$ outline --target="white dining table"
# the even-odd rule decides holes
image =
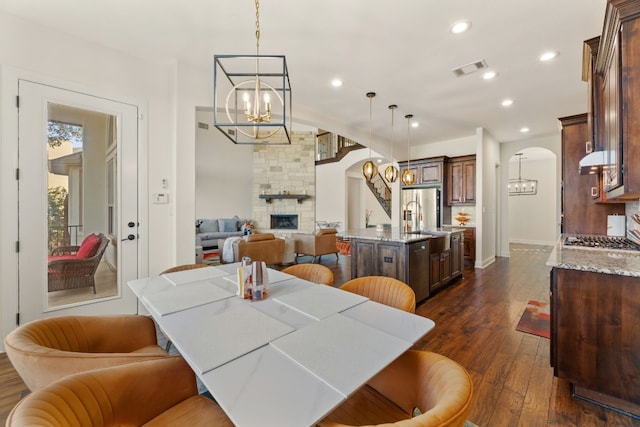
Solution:
[[[269,268],[268,298],[255,302],[236,296],[236,270],[239,264],[226,264],[134,280],[127,283],[162,331],[185,359],[221,407],[236,426],[311,426],[321,419],[416,342],[435,326],[433,320],[377,303],[359,295],[328,286],[315,284]]]

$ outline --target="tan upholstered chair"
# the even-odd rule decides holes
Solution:
[[[302,279],[310,281],[315,283],[333,286],[334,278],[333,272],[328,267],[318,264],[296,264],[283,269],[282,272],[290,274]]]
[[[81,426],[185,426],[189,427],[210,426],[229,426],[233,425],[216,403],[198,393],[194,374],[184,360],[178,356],[83,372],[66,377],[30,394],[17,404],[8,416],[6,426],[41,426],[46,427]]]
[[[312,262],[315,262],[316,257],[320,257],[327,254],[335,254],[337,260],[339,251],[336,244],[336,236],[337,230],[334,228],[324,228],[316,230],[314,233],[293,233],[291,236],[295,242],[296,261],[299,255],[309,255],[313,256]]]
[[[284,239],[278,238],[272,233],[264,233],[262,234],[253,234],[244,236],[233,243],[234,259],[235,263],[241,261],[244,256],[248,256],[253,261],[260,261],[264,262],[268,265],[281,264],[284,256],[285,244]]]
[[[88,370],[159,358],[168,357],[167,353],[157,345],[156,329],[152,319],[142,315],[113,315],[111,316],[66,316],[43,319],[27,323],[10,332],[5,339],[5,348],[8,356],[16,370],[31,391],[36,391],[54,381],[71,374]]]
[[[209,266],[206,264],[184,264],[182,265],[178,265],[167,269],[161,272],[160,274],[164,274],[182,271],[200,268],[207,267]]]
[[[365,296],[374,301],[400,309],[408,312],[415,313],[415,307],[416,303],[414,290],[403,282],[393,278],[382,276],[366,276],[350,280],[341,285],[340,289]]]
[[[353,426],[373,426],[378,425],[402,427],[463,427],[468,414],[473,394],[473,384],[468,373],[461,365],[446,357],[432,352],[409,350],[393,362],[317,425],[324,427]]]

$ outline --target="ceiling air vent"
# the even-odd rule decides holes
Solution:
[[[199,122],[198,123],[198,128],[201,129],[207,130],[209,129],[209,125],[205,123]]]
[[[457,77],[462,77],[488,67],[488,66],[485,60],[479,60],[459,67],[452,70],[453,74]]]

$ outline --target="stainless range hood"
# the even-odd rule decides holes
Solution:
[[[603,167],[615,162],[615,152],[607,151],[597,151],[590,153],[584,157],[579,161],[579,174],[581,175],[594,174],[602,171]]]

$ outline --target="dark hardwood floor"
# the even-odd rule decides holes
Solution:
[[[460,363],[469,371],[474,383],[474,398],[469,420],[482,427],[511,426],[515,427],[532,426],[640,426],[640,421],[571,397],[570,385],[566,382],[553,377],[553,372],[549,364],[549,340],[516,331],[516,325],[529,299],[549,302],[549,267],[544,266],[551,248],[543,246],[511,245],[511,258],[498,258],[494,264],[482,270],[466,266],[463,277],[417,306],[417,314],[432,318],[437,326],[416,344],[415,348],[441,353]],[[4,354],[0,358],[0,426],[4,423],[9,412],[26,388]],[[337,287],[350,278],[349,258],[342,255],[337,263],[334,256],[323,256],[320,262],[333,270]],[[307,262],[311,259],[300,258],[299,262]]]

